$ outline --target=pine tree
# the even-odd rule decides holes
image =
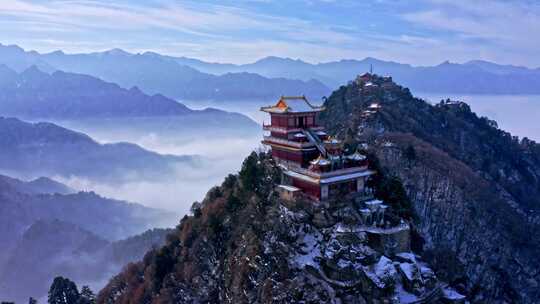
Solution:
[[[79,304],[95,304],[96,300],[96,297],[92,290],[87,286],[86,285],[82,287],[80,297],[78,303]]]
[[[77,304],[79,300],[80,296],[76,284],[70,280],[66,278],[60,276],[55,278],[49,290],[48,297],[48,304]]]
[[[417,154],[416,156],[416,151],[414,147],[415,146],[409,145],[405,150],[405,156],[409,161],[413,161],[416,160]]]
[[[30,297],[28,303],[31,304],[37,304],[37,300],[32,297]]]
[[[256,152],[252,152],[244,161],[242,165],[242,168],[239,174],[241,182],[246,189],[250,191],[256,191],[258,187],[259,176],[261,173],[258,166],[259,158]]]

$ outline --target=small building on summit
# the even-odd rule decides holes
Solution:
[[[365,185],[366,180],[375,172],[368,170],[367,158],[358,152],[346,155],[343,149],[343,143],[338,139],[328,136],[323,126],[319,125],[318,114],[326,109],[322,106],[315,106],[308,101],[304,95],[294,97],[281,97],[275,105],[261,108],[262,111],[270,114],[270,124],[263,124],[264,130],[269,132],[264,138],[262,143],[270,147],[273,158],[283,170],[282,186],[278,187],[280,191],[294,192],[295,196],[299,192],[318,200],[327,200],[339,195],[366,195],[369,191]],[[291,193],[287,193],[286,197],[292,197]]]

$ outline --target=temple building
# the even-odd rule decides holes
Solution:
[[[324,201],[339,195],[364,195],[369,191],[365,185],[367,178],[375,172],[368,170],[368,163],[366,157],[358,152],[346,155],[343,150],[343,143],[338,139],[328,136],[323,127],[318,124],[318,114],[323,111],[325,107],[312,105],[303,95],[298,97],[281,97],[275,105],[261,108],[261,110],[270,114],[270,124],[264,124],[262,128],[270,134],[265,135],[262,143],[270,147],[273,158],[283,170],[282,184],[278,189],[288,197],[294,197],[297,193],[302,193],[312,198]]]

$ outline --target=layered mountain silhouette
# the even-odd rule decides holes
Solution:
[[[106,82],[92,76],[56,71],[51,74],[42,71],[35,66],[30,67],[19,74],[3,65],[0,69],[0,113],[4,115],[37,118],[73,119],[104,117],[132,117],[175,116],[205,112],[191,110],[182,104],[158,94],[151,96],[145,94],[136,87],[126,90],[115,84]]]
[[[155,179],[164,178],[173,174],[179,165],[187,166],[196,165],[198,157],[192,156],[182,156],[164,155],[146,150],[134,144],[126,143],[101,144],[84,134],[67,129],[51,123],[30,123],[14,118],[0,118],[0,145],[2,149],[0,156],[0,170],[7,172],[16,172],[18,176],[76,176],[104,181],[124,181],[141,178]]]
[[[269,78],[251,73],[228,73],[220,76],[205,73],[162,56],[153,53],[133,54],[117,49],[104,52],[85,54],[66,54],[60,51],[46,54],[41,54],[34,52],[27,52],[16,46],[0,46],[0,63],[5,64],[18,72],[22,72],[32,66],[36,66],[42,70],[47,71],[59,70],[90,75],[129,88],[135,86],[150,94],[160,93],[173,98],[194,99],[213,99],[217,100],[230,99],[274,98],[283,94],[297,94],[301,92],[306,95],[318,98],[330,92],[329,88],[319,81],[315,80],[304,81],[281,78]]]
[[[22,181],[18,179],[9,177],[4,175],[0,175],[0,180],[4,183],[9,186],[14,190],[20,193],[27,194],[68,194],[75,193],[76,191],[67,186],[52,179],[45,177],[40,177],[30,181],[26,182]]]
[[[368,57],[361,60],[350,59],[314,64],[295,59],[270,56],[248,64],[235,64],[213,63],[186,57],[167,56],[152,52],[133,54],[117,49],[103,52],[84,54],[66,54],[60,51],[44,54],[33,52],[27,52],[16,46],[0,46],[0,54],[6,54],[0,62],[20,71],[34,65],[45,71],[51,71],[56,69],[92,75],[127,87],[138,86],[151,93],[159,92],[176,98],[199,99],[247,98],[274,97],[282,94],[302,92],[309,96],[319,97],[330,93],[329,87],[335,87],[353,78],[361,71],[369,71],[372,67],[379,74],[392,75],[394,79],[415,91],[435,93],[480,94],[539,94],[540,68],[534,69],[510,65],[502,65],[480,60],[474,60],[461,64],[445,62],[435,66],[415,66]]]
[[[272,98],[282,95],[303,93],[317,99],[330,93],[329,87],[336,87],[355,77],[360,72],[372,69],[380,75],[391,75],[397,81],[417,92],[467,94],[540,94],[540,68],[534,69],[510,65],[503,65],[481,60],[474,60],[461,64],[446,62],[433,66],[416,66],[368,57],[361,60],[349,59],[313,64],[298,59],[284,58],[273,56],[263,58],[253,63],[243,64],[213,63],[191,58],[168,56],[153,52],[134,54],[118,49],[101,52],[82,54],[67,54],[61,51],[43,54],[32,51],[28,52],[17,46],[8,46],[0,45],[0,62],[19,72],[34,65],[46,72],[60,70],[91,75],[120,85],[127,88],[137,86],[150,94],[161,93],[175,98],[194,99],[231,99]]]
[[[156,246],[163,244],[168,229],[152,229],[141,234],[117,241],[110,241],[73,223],[55,219],[40,219],[29,226],[15,243],[4,264],[0,266],[0,298],[16,300],[21,303],[30,297],[39,298],[45,296],[51,281],[59,274],[71,277],[84,284],[94,285],[105,279],[124,265],[142,258],[145,252]]]
[[[2,229],[0,238],[7,248],[10,240],[16,239],[34,222],[40,219],[46,220],[51,219],[57,219],[76,224],[82,228],[97,234],[102,238],[109,240],[118,240],[144,231],[155,226],[156,224],[165,222],[174,223],[173,213],[146,207],[133,203],[105,198],[93,192],[74,192],[67,194],[55,193],[51,195],[51,190],[35,191],[29,193],[24,191],[32,186],[33,182],[26,182],[3,175],[0,178],[0,196],[2,203],[0,207],[2,211],[0,215]]]
[[[0,174],[0,241],[2,248],[0,255],[0,300],[9,300],[26,301],[29,296],[37,298],[44,296],[52,279],[60,273],[74,277],[87,283],[106,279],[111,272],[118,271],[124,264],[142,258],[143,254],[154,246],[162,244],[167,230],[163,229],[147,230],[160,225],[172,225],[175,221],[176,215],[170,212],[146,207],[138,204],[106,198],[92,192],[76,192],[63,184],[45,177],[29,181],[25,181]]]
[[[284,77],[296,79],[317,79],[331,87],[336,87],[354,78],[359,72],[368,71],[372,68],[377,73],[383,75],[390,75],[397,81],[417,92],[468,94],[540,94],[540,70],[508,65],[500,65],[486,61],[474,60],[461,64],[445,62],[435,66],[415,66],[389,61],[384,61],[369,57],[362,60],[344,60],[315,64],[308,63],[303,61],[277,57],[266,57],[254,63],[241,65],[213,64],[185,58],[175,58],[176,61],[208,73],[217,73],[245,72],[256,73],[268,77]]]

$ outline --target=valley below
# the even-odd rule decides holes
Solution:
[[[0,239],[6,249],[0,253],[0,298],[22,302],[33,296],[46,303],[46,291],[56,275],[63,275],[100,293],[97,303],[149,303],[150,299],[163,299],[160,303],[219,302],[228,297],[232,303],[273,302],[276,296],[288,304],[299,299],[320,303],[377,303],[397,298],[402,304],[442,296],[460,304],[466,298],[478,303],[519,298],[523,304],[537,295],[539,240],[535,233],[539,222],[539,182],[540,96],[536,90],[540,72],[531,69],[475,62],[418,67],[371,59],[312,64],[273,56],[249,65],[222,65],[165,56],[150,52],[136,54],[117,50],[86,54],[40,53],[0,45],[0,55],[13,55],[0,57]],[[271,122],[271,133],[292,159],[300,157],[305,170],[322,170],[320,166],[351,165],[342,160],[365,160],[365,169],[377,174],[365,181],[370,191],[363,193],[376,201],[351,200],[342,187],[333,190],[333,199],[328,201],[311,196],[300,184],[289,184],[282,174],[289,169],[277,165],[278,154],[262,145],[263,127]],[[368,235],[407,231],[398,253]],[[373,204],[382,204],[390,211],[375,222],[362,217]],[[366,72],[373,64],[388,77]],[[260,107],[274,105],[272,120]],[[282,194],[283,189],[293,189],[299,196]],[[301,116],[315,109],[321,116]],[[320,187],[322,179],[309,179]],[[496,85],[511,79],[509,86]],[[311,131],[319,129],[316,140]]]
[[[220,183],[226,175],[239,171],[243,159],[252,151],[263,147],[260,144],[262,129],[260,125],[237,114],[231,113],[229,119],[215,118],[212,114],[204,115],[191,115],[179,117],[121,118],[55,121],[56,124],[87,134],[101,143],[130,142],[149,150],[166,155],[193,155],[197,157],[194,162],[177,164],[170,174],[162,176],[158,179],[142,175],[122,183],[107,183],[97,180],[91,180],[75,176],[55,176],[56,179],[76,189],[95,191],[108,197],[137,202],[142,204],[175,212],[180,217],[188,213],[192,203],[203,199],[208,189]]]
[[[135,144],[145,149],[162,155],[195,157],[191,162],[175,164],[174,170],[157,178],[150,175],[140,174],[128,176],[120,181],[111,181],[74,175],[54,175],[48,176],[77,191],[93,191],[108,198],[139,203],[148,207],[166,210],[176,215],[165,220],[156,218],[156,223],[150,223],[149,227],[173,228],[182,216],[189,214],[193,202],[202,201],[209,189],[221,183],[227,175],[238,172],[244,159],[253,150],[264,149],[260,143],[263,132],[261,126],[266,118],[260,110],[261,106],[272,104],[274,100],[232,101],[181,101],[190,108],[196,110],[211,108],[229,112],[229,116],[216,118],[212,112],[165,117],[94,118],[71,120],[51,120],[55,125],[86,134],[100,144],[109,144],[125,142]],[[436,95],[419,93],[419,96],[432,104],[447,98],[465,101],[481,116],[486,116],[497,121],[500,127],[520,137],[528,137],[537,141],[540,137],[540,127],[535,123],[540,114],[540,95],[520,95],[500,96],[478,95],[467,96],[459,95]],[[90,276],[72,274],[82,284],[88,284],[97,291],[108,283],[106,278],[119,270],[120,264],[107,265],[107,276]],[[87,265],[96,265],[103,262],[103,257],[110,257],[110,245],[100,240],[103,244],[97,252],[92,254],[92,259],[97,254],[100,258]],[[4,174],[29,180],[40,176],[2,170]],[[134,259],[140,259],[142,252],[140,248]],[[72,262],[78,255],[65,257]],[[85,268],[70,266],[78,272]],[[312,100],[315,105],[323,102]]]

